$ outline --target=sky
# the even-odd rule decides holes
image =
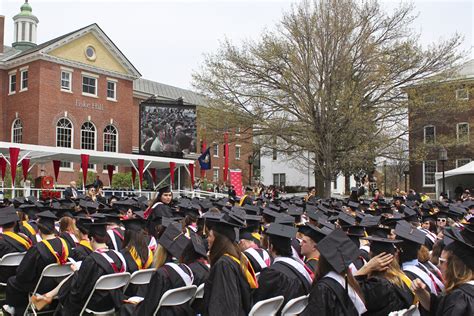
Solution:
[[[246,39],[258,39],[260,34],[266,29],[271,30],[297,0],[136,0],[28,0],[40,22],[38,26],[38,44],[96,22],[141,73],[143,78],[187,89],[192,89],[192,73],[199,70],[203,63],[205,55],[217,51],[222,41],[226,38],[237,44]],[[414,30],[420,33],[420,41],[423,46],[441,39],[446,39],[456,32],[464,36],[464,42],[462,49],[469,51],[468,57],[474,59],[474,0],[414,0],[416,14],[420,14],[413,25]],[[5,15],[5,45],[11,45],[13,38],[13,16],[19,12],[24,0],[0,0],[0,15]],[[392,9],[400,2],[393,0],[382,0],[382,7],[388,10]]]

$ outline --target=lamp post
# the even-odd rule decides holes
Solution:
[[[404,173],[403,171],[405,178],[405,191],[407,194],[408,190],[408,182],[409,170],[404,170]]]
[[[384,196],[386,196],[387,192],[387,170],[386,172],[387,163],[385,160],[383,165],[384,169]]]
[[[252,154],[248,156],[247,162],[249,165],[249,174],[248,185],[251,186],[252,169],[252,166],[254,162],[254,158]]]
[[[448,160],[447,151],[444,147],[441,147],[439,151],[439,156],[438,158],[440,162],[441,160],[442,166],[442,193],[445,194],[446,194],[445,187],[445,162]]]

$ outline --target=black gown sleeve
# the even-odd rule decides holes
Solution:
[[[339,310],[336,309],[337,299],[335,294],[330,288],[323,284],[318,281],[312,288],[310,294],[308,304],[306,308],[300,315],[303,316],[315,316],[313,315],[324,316],[341,315]]]
[[[168,290],[172,288],[168,274],[164,267],[157,270],[153,275],[148,286],[149,287],[140,287],[146,292],[142,293],[139,292],[139,296],[144,297],[144,300],[136,306],[134,312],[133,310],[133,315],[152,315],[156,309],[163,294]]]
[[[212,316],[218,316],[222,315],[231,316],[238,316],[242,315],[242,305],[240,301],[241,293],[239,285],[239,278],[238,271],[226,261],[220,258],[212,268],[208,281],[210,281],[213,287],[205,287],[204,295],[208,297],[205,300],[207,307],[207,315]]]
[[[471,290],[471,296],[459,289],[454,290],[449,294],[436,297],[433,293],[431,296],[430,313],[437,316],[440,315],[446,316],[450,316],[473,315],[474,309],[474,297],[472,294],[473,289],[474,291],[474,286],[471,286],[469,290]]]

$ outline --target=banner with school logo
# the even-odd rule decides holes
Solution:
[[[240,169],[230,169],[230,184],[234,186],[236,193],[237,196],[241,196],[243,195],[242,184],[242,173]]]

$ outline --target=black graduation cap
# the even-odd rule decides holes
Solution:
[[[88,234],[91,237],[96,237],[94,236],[103,237],[107,236],[107,223],[103,222],[92,222],[94,223],[89,223],[84,225],[89,229]]]
[[[93,218],[94,223],[107,223],[107,216],[106,218],[105,214],[99,213],[95,213],[91,215],[92,220]]]
[[[47,210],[37,214],[38,220],[39,223],[45,226],[50,230],[53,230],[55,226],[54,223],[57,218],[51,211]]]
[[[259,226],[261,222],[262,218],[262,216],[256,215],[251,215],[247,214],[245,217],[246,222],[247,226],[248,227],[252,227]]]
[[[239,232],[239,240],[245,239],[243,240],[249,240],[253,241],[257,243],[260,241],[254,233],[246,228],[241,228]]]
[[[266,232],[267,235],[277,236],[280,237],[287,238],[291,239],[296,237],[296,233],[298,232],[298,229],[294,227],[286,225],[284,225],[276,223],[271,223],[267,229]]]
[[[348,204],[348,206],[353,209],[354,209],[354,210],[359,208],[359,203],[353,201],[349,201]]]
[[[274,219],[280,215],[279,213],[272,210],[268,208],[265,208],[263,211],[263,217],[267,219],[269,221],[274,221]]]
[[[94,184],[87,184],[86,186],[85,184],[85,189],[88,190],[92,188],[95,188]]]
[[[397,225],[395,229],[395,233],[398,237],[418,244],[423,245],[425,241],[425,235],[423,232],[416,228],[411,226],[412,225],[401,224],[403,223],[397,223]]]
[[[245,213],[250,214],[259,215],[260,212],[260,208],[258,206],[246,204],[246,205],[243,206],[243,209],[247,212]]]
[[[170,223],[158,241],[158,243],[162,245],[172,256],[176,258],[180,258],[184,250],[190,241],[185,235],[182,231],[182,226],[178,223],[174,222]]]
[[[20,206],[19,205],[19,210],[27,215],[28,215],[29,219],[33,220],[36,219],[36,215],[39,211],[39,209],[37,205],[31,204],[24,204]]]
[[[166,184],[162,186],[157,189],[158,195],[160,195],[160,196],[164,193],[170,193],[171,191],[170,186]]]
[[[0,226],[1,226],[19,221],[19,218],[14,207],[12,206],[6,206],[8,207],[1,208],[0,211]]]
[[[307,228],[303,234],[307,236],[313,240],[314,242],[318,243],[325,237],[333,231],[326,227],[319,228],[311,224],[307,224],[306,226]]]
[[[474,200],[467,200],[463,202],[462,201],[462,205],[467,208],[470,209],[474,208]]]
[[[132,199],[124,199],[126,200],[117,201],[113,203],[112,208],[118,211],[125,213],[130,209],[133,211],[131,212],[136,212],[141,210],[141,208],[138,202]]]
[[[341,229],[336,229],[318,243],[318,248],[321,254],[328,262],[331,265],[335,272],[340,273],[346,270],[349,266],[358,256],[359,252],[357,247]]]
[[[379,225],[381,218],[381,216],[376,216],[366,215],[362,220],[360,223],[360,226],[367,227],[375,226]]]
[[[397,249],[394,244],[403,242],[400,240],[396,240],[375,236],[369,236],[371,237],[361,238],[370,241],[370,251],[374,254],[372,255],[376,255],[380,254],[384,252],[388,254],[395,254],[397,250]]]
[[[449,206],[448,215],[450,215],[454,218],[457,219],[463,216],[467,213],[465,209],[462,207],[460,207],[452,204],[450,205]]]
[[[289,225],[291,226],[295,224],[295,218],[292,216],[285,214],[281,214],[275,218],[275,223],[277,223],[285,225]]]
[[[190,237],[191,242],[193,246],[195,252],[199,254],[204,257],[207,257],[207,253],[205,244],[204,243],[203,238],[197,234],[193,232],[191,232]]]
[[[144,229],[146,224],[146,223],[143,218],[137,217],[133,217],[135,218],[130,218],[122,219],[122,221],[121,221],[124,226],[126,230],[140,231]]]
[[[89,233],[89,229],[88,225],[92,223],[92,219],[81,215],[76,217],[76,225],[79,230],[84,234],[88,234]]]
[[[365,230],[363,226],[357,225],[353,225],[349,226],[342,226],[342,228],[346,233],[348,236],[361,237],[365,237]]]
[[[303,208],[299,207],[295,205],[291,204],[288,208],[287,210],[287,214],[291,216],[297,217],[302,215],[303,213]]]
[[[327,220],[319,220],[318,222],[320,226],[321,227],[325,227],[331,230],[331,231],[335,229],[336,227],[335,225]]]
[[[388,238],[388,236],[391,232],[391,229],[387,227],[368,227],[366,230],[369,235],[371,236],[375,236],[384,238]]]
[[[209,200],[207,199],[203,199],[205,200],[201,200],[199,203],[203,211],[204,212],[205,212],[211,208],[213,207],[213,203]]]
[[[472,270],[474,270],[474,230],[470,228],[461,230],[457,228],[454,227],[445,229],[445,236],[453,241],[450,244],[446,246],[445,250],[451,251],[465,264]]]
[[[417,222],[419,221],[418,214],[414,209],[407,207],[404,208],[404,212],[405,216],[404,219],[409,222]]]
[[[346,213],[342,212],[338,214],[338,219],[341,224],[341,226],[346,226],[355,225],[356,223],[356,222],[355,218]]]

